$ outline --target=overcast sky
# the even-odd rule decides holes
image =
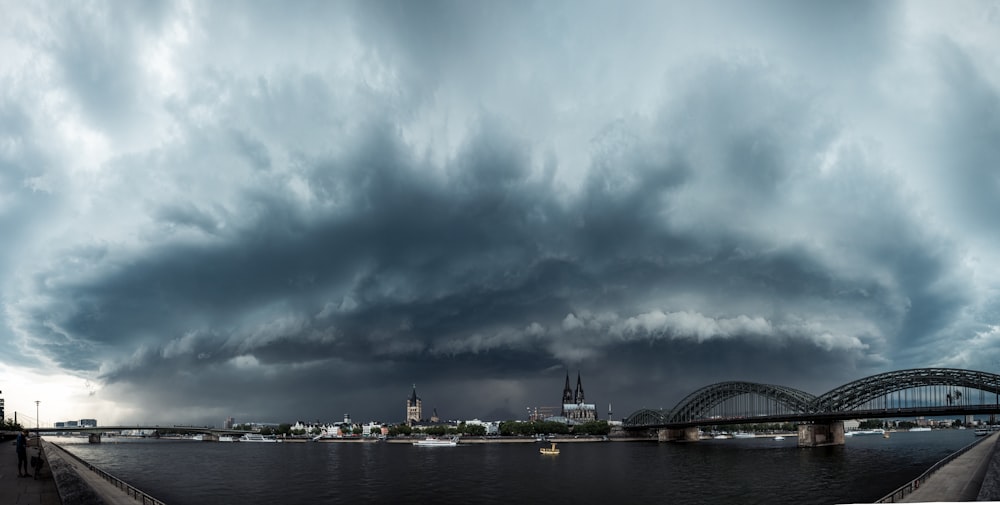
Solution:
[[[357,420],[401,421],[414,382],[426,408],[448,419],[524,417],[526,407],[558,405],[566,374],[581,373],[587,401],[618,419],[641,407],[669,407],[698,387],[729,379],[781,384],[816,394],[876,372],[931,365],[1000,371],[1000,4],[993,2],[604,2],[562,1],[159,2],[0,2],[0,385],[8,412],[33,416],[39,399],[42,422],[95,417],[101,423],[220,424],[229,415],[240,421]]]

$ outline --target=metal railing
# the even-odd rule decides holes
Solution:
[[[979,438],[968,445],[949,455],[936,463],[918,477],[898,488],[894,491],[873,503],[894,503],[902,499],[916,490],[927,481],[930,476],[945,465],[985,440],[993,438],[992,433],[990,436]]]
[[[165,502],[155,498],[124,481],[86,461],[59,445],[51,442],[47,442],[56,447],[63,453],[68,455],[78,462],[82,464],[102,478],[117,488],[125,492],[127,496],[132,498],[143,505],[166,505]]]

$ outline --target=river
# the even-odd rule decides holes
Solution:
[[[106,438],[102,444],[87,444],[85,439],[47,437],[73,453],[171,505],[341,504],[376,503],[501,504],[544,503],[591,504],[639,503],[702,504],[821,504],[870,502],[884,496],[951,453],[974,441],[973,430],[945,430],[929,432],[899,432],[886,439],[879,436],[850,436],[844,446],[798,449],[794,436],[780,442],[769,438],[706,440],[695,443],[622,442],[562,443],[560,456],[540,456],[537,444],[483,444],[422,448],[406,444],[375,443],[300,443],[266,444]]]

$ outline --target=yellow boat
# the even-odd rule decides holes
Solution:
[[[550,448],[540,448],[540,453],[544,455],[558,455],[561,451],[556,447],[556,443],[552,442]]]

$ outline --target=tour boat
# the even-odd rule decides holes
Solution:
[[[556,443],[552,442],[551,447],[547,448],[539,448],[540,454],[547,455],[558,455],[561,451],[556,447]]]
[[[875,434],[881,435],[885,433],[884,429],[870,429],[866,430],[859,430],[849,431],[845,433],[845,436],[872,435]]]
[[[734,438],[738,439],[742,439],[755,438],[755,435],[752,433],[742,432],[738,432],[734,434]]]
[[[984,428],[979,428],[975,429],[974,434],[976,436],[984,436],[988,434],[988,430]]]
[[[273,438],[267,438],[262,435],[258,434],[245,434],[238,440],[241,442],[250,442],[267,443],[271,443],[280,442],[280,440]]]
[[[236,440],[233,436],[229,435],[220,435],[218,441],[221,442],[235,442]]]
[[[423,440],[413,442],[413,446],[428,447],[453,447],[458,445],[458,437],[453,437],[449,439],[440,439],[433,437],[428,437]]]
[[[931,431],[931,428],[927,427],[913,427],[908,430],[908,431],[913,432],[927,432]]]

